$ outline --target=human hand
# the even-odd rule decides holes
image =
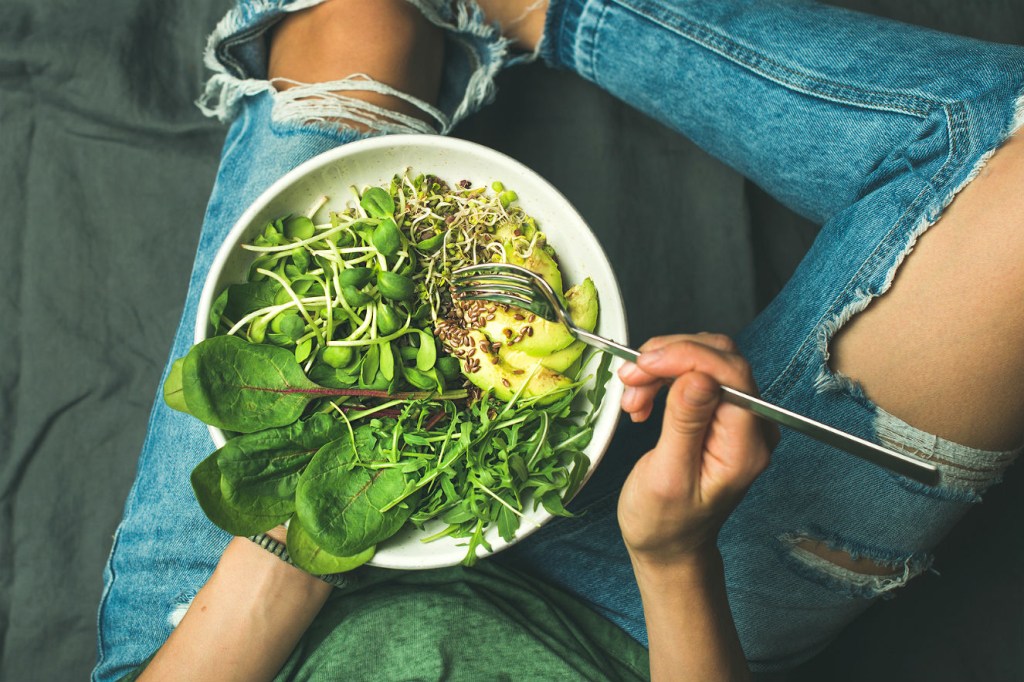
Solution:
[[[618,373],[627,388],[621,406],[636,421],[646,420],[653,407],[653,401],[660,388],[670,381],[661,436],[656,446],[639,460],[624,484],[618,507],[618,517],[624,541],[634,561],[668,564],[689,560],[714,548],[718,531],[754,479],[768,465],[770,449],[777,441],[777,430],[740,407],[719,401],[721,384],[756,394],[757,389],[748,365],[728,337],[706,334],[657,337],[643,345],[637,364],[628,363]]]

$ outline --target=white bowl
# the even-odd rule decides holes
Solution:
[[[486,147],[456,138],[428,135],[393,135],[352,142],[308,160],[275,182],[238,219],[216,255],[202,293],[195,328],[196,343],[210,335],[209,312],[214,299],[228,284],[244,282],[253,254],[237,246],[255,238],[271,220],[292,213],[305,213],[322,195],[330,198],[317,214],[317,222],[325,221],[329,210],[342,210],[354,200],[350,188],[387,184],[394,175],[411,168],[414,173],[431,173],[452,182],[468,178],[476,187],[499,180],[518,194],[521,207],[534,218],[559,256],[560,268],[567,287],[591,276],[599,293],[600,312],[597,334],[625,342],[628,329],[619,287],[609,262],[594,234],[568,200],[542,177],[514,159]],[[443,526],[438,522],[437,528],[420,531],[405,529],[379,546],[370,565],[399,569],[422,569],[456,565],[465,558],[467,539],[443,538],[426,544],[420,540]],[[590,460],[589,479],[610,442],[620,413],[621,383],[611,379],[591,442],[585,451]],[[542,508],[526,512],[513,542],[504,541],[493,526],[485,537],[496,552],[531,534],[552,517]],[[222,430],[210,426],[210,432],[218,449],[226,442]],[[478,556],[486,556],[488,551],[480,547]]]

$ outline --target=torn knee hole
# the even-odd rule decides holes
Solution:
[[[375,80],[364,74],[355,74],[344,79],[320,83],[304,83],[276,77],[271,82],[275,89],[272,117],[277,124],[324,125],[333,129],[348,127],[361,131],[392,134],[401,133],[434,134],[444,131],[448,125],[447,117],[437,108],[415,97]]]
[[[834,591],[850,596],[865,598],[876,598],[901,587],[930,566],[931,556],[917,554],[901,555],[857,547],[845,542],[829,540],[798,533],[783,535],[780,539],[787,548],[790,564],[802,575]]]
[[[821,559],[846,570],[861,574],[874,576],[895,575],[901,572],[892,566],[884,565],[863,557],[854,558],[850,553],[830,548],[826,543],[808,538],[802,538],[795,543],[794,548],[813,554]]]

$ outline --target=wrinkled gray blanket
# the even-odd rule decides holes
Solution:
[[[200,55],[205,36],[227,6],[226,0],[65,3],[52,0],[4,0],[0,8],[0,456],[0,680],[84,680],[94,661],[95,620],[102,570],[135,468],[157,382],[178,317],[224,129],[191,106],[203,77]],[[497,103],[457,133],[506,151],[544,174],[575,203],[602,239],[622,282],[634,341],[665,332],[710,329],[735,332],[775,293],[813,238],[815,230],[690,144],[575,78],[537,65],[504,74]],[[799,679],[879,679],[988,680],[1024,678],[1024,544],[1021,539],[1024,479],[1019,466],[941,549],[936,567],[944,577],[924,576],[893,601],[877,606],[824,654],[797,674]],[[1003,42],[1024,42],[1024,5],[1017,0],[923,0],[846,0],[848,6]],[[671,224],[664,221],[666,196],[672,198]]]

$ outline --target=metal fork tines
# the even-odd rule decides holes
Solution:
[[[573,337],[628,361],[635,361],[638,353],[625,346],[577,327],[561,299],[543,277],[523,267],[505,263],[485,263],[454,270],[453,291],[456,296],[464,299],[489,301],[521,308],[537,315],[549,321],[563,324]]]
[[[505,263],[489,263],[464,267],[453,271],[453,292],[455,296],[467,300],[482,300],[522,308],[549,321],[562,323],[574,338],[634,363],[640,354],[633,349],[579,328],[574,324],[561,299],[541,276],[523,267]],[[746,409],[762,418],[787,427],[897,473],[927,485],[938,485],[940,478],[939,468],[926,460],[889,449],[777,406],[762,399],[723,385],[722,399]]]

